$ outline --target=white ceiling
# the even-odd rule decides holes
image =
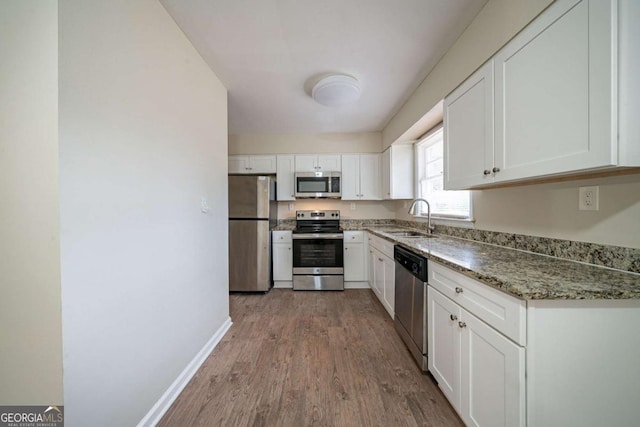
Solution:
[[[443,55],[482,8],[488,0],[168,0],[160,0],[229,91],[229,133],[313,133],[379,131],[384,127]],[[360,80],[362,95],[356,103],[348,106],[328,107],[315,103],[309,95],[313,85],[320,77],[332,73],[346,73]]]

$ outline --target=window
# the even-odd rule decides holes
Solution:
[[[471,191],[444,191],[443,186],[443,127],[439,126],[420,141],[415,144],[417,178],[416,189],[416,197],[428,200],[430,204],[432,217],[471,220]],[[427,216],[427,205],[419,202],[416,206],[416,216]]]

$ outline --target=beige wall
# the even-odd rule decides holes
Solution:
[[[136,426],[228,318],[227,94],[226,90],[157,0],[59,0],[60,149],[60,204],[65,416],[69,426]],[[201,197],[208,199],[209,212],[201,213]]]
[[[441,100],[495,53],[554,0],[490,0],[456,42],[448,51],[402,107],[386,126],[383,131],[383,148],[387,147],[397,140],[404,141],[413,140],[427,130],[415,124]]]
[[[380,132],[370,132],[366,133],[343,133],[321,134],[237,134],[229,135],[229,154],[287,154],[310,153],[378,153],[382,151],[382,136]]]
[[[474,227],[480,229],[572,240],[636,248],[640,248],[640,174],[556,183],[477,191],[473,192]],[[599,186],[600,211],[578,211],[578,187],[593,185]],[[409,219],[403,207],[397,207],[397,218]]]
[[[2,1],[0,7],[0,141],[0,405],[59,405],[63,404],[62,371],[61,295],[59,258],[58,169],[58,133],[57,52],[58,40],[57,3],[53,1],[32,2]]]

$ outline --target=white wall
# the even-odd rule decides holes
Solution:
[[[387,147],[395,141],[407,141],[415,139],[427,130],[418,123],[423,116],[478,68],[550,4],[555,0],[490,0],[454,44],[447,52],[398,112],[389,122],[383,130],[383,147]]]
[[[378,132],[367,132],[365,133],[339,133],[317,134],[235,134],[229,135],[229,154],[281,154],[322,153],[378,153],[382,151],[382,134]]]
[[[64,361],[64,400],[68,425],[117,426],[136,425],[228,317],[227,176],[227,92],[159,3],[154,0],[59,0],[59,13],[61,258]],[[208,198],[211,209],[207,215],[200,212],[200,196]]]
[[[62,340],[59,254],[58,173],[58,146],[57,35],[57,2],[27,2],[2,0],[0,6],[0,133],[0,405],[62,405]]]
[[[596,243],[635,248],[640,248],[640,174],[533,185],[477,191],[473,192],[474,227],[479,229]],[[599,186],[600,211],[578,211],[578,187],[592,185]],[[410,219],[404,207],[397,207],[397,218]]]

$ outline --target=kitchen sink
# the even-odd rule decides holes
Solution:
[[[396,231],[387,233],[394,237],[411,238],[432,238],[436,237],[435,235],[413,231]]]

